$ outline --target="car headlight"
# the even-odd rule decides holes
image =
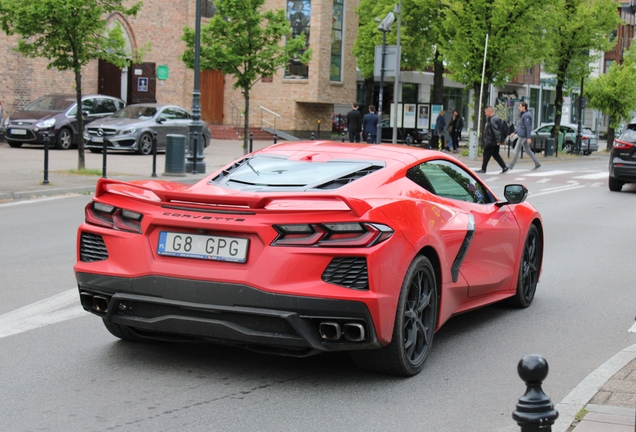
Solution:
[[[50,128],[54,126],[56,122],[56,120],[54,119],[49,119],[44,121],[36,123],[35,126],[39,128]]]
[[[124,131],[120,132],[120,135],[127,135],[134,134],[136,132],[136,128],[129,128],[131,129],[123,130]]]

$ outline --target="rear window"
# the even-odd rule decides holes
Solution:
[[[216,177],[212,179],[211,183],[241,190],[291,190],[296,191],[300,190],[333,189],[343,186],[380,169],[385,165],[382,161],[334,160],[328,161],[294,160],[278,157],[258,155],[239,161]]]
[[[76,102],[76,98],[71,96],[51,95],[47,95],[49,96],[44,96],[28,104],[23,110],[26,111],[47,111],[60,112],[64,111],[72,106]]]
[[[620,136],[619,139],[630,143],[636,143],[636,124],[629,124],[625,129]]]

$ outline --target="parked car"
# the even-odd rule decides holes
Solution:
[[[332,113],[332,132],[339,132],[337,133],[347,132],[347,122],[346,113],[345,115],[339,114],[334,113],[333,115]]]
[[[102,152],[104,139],[108,139],[108,150],[117,150],[132,151],[146,156],[152,152],[152,142],[153,134],[157,133],[157,150],[165,151],[168,134],[180,134],[188,137],[189,127],[192,122],[192,115],[183,108],[169,104],[146,103],[130,105],[109,117],[97,122],[92,123],[85,128],[84,138],[86,147],[92,152]],[[204,148],[209,145],[211,136],[208,126],[204,124],[203,131],[203,144]]]
[[[22,110],[12,114],[6,121],[5,139],[11,147],[20,147],[24,144],[43,144],[45,132],[49,136],[52,145],[59,149],[68,149],[77,142],[78,133],[76,116],[77,112],[76,94],[51,94],[39,98],[25,106]],[[82,111],[84,115],[84,122],[89,123],[95,120],[111,115],[125,106],[125,102],[120,99],[103,95],[88,95],[82,97]]]
[[[157,340],[177,341],[196,340],[223,343],[257,351],[301,357],[327,351],[350,351],[355,363],[364,369],[402,376],[417,375],[431,349],[435,331],[453,315],[506,299],[518,307],[528,307],[533,302],[542,266],[544,232],[540,213],[525,201],[528,191],[522,184],[506,185],[500,198],[463,163],[443,152],[405,146],[354,144],[325,141],[300,141],[271,146],[244,156],[192,185],[171,181],[140,180],[127,183],[101,178],[77,233],[77,260],[74,267],[82,307],[102,319],[108,331],[120,339],[139,342]]]
[[[407,128],[399,127],[397,130],[397,141],[406,144],[413,144],[414,142],[420,144],[425,141],[429,141],[429,131],[425,129]],[[382,141],[387,142],[385,141],[392,142],[393,128],[390,124],[390,119],[385,119],[381,121],[382,131]]]
[[[560,124],[560,132],[565,134],[562,148],[564,153],[574,153],[576,150],[575,145],[578,128],[578,124]],[[589,127],[582,127],[582,138],[580,151],[585,155],[589,155],[593,152],[598,151],[598,141],[596,136]],[[532,137],[540,137],[551,138],[554,125],[554,123],[548,123],[532,131]],[[541,140],[533,140],[532,150],[536,152],[542,152],[545,150]]]
[[[634,119],[623,131],[619,137],[615,139],[610,153],[609,172],[609,189],[612,191],[620,191],[625,183],[636,183],[636,119]]]

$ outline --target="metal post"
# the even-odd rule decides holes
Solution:
[[[525,382],[527,387],[524,395],[519,398],[516,406],[516,410],[512,413],[512,417],[521,428],[521,432],[551,432],[553,424],[558,417],[558,412],[554,409],[554,405],[551,400],[542,390],[541,385],[547,376],[549,368],[547,362],[541,355],[525,355],[518,364],[517,371],[521,379]]]
[[[319,140],[320,138],[320,132],[321,124],[321,120],[318,120],[317,123],[317,136]]]
[[[581,154],[582,134],[582,121],[583,101],[583,97],[584,77],[581,78],[580,94],[578,100],[578,127],[575,142],[575,154]]]
[[[381,69],[379,93],[378,112],[378,119],[376,141],[375,143],[381,143],[382,131],[382,127],[381,123],[382,119],[383,95],[384,78],[385,70],[386,32],[387,31],[382,31],[382,39],[381,62]]]
[[[49,184],[48,174],[49,162],[49,151],[50,139],[49,134],[48,132],[44,132],[44,143],[45,147],[44,160],[44,176],[42,184],[45,185]]]
[[[345,134],[346,133],[342,132],[341,137],[341,142],[345,142]]]
[[[310,139],[313,141],[314,139],[315,141],[315,137],[313,132],[312,131]]]
[[[186,160],[185,169],[192,172],[192,174],[205,173],[206,169],[203,154],[202,131],[204,123],[201,120],[200,87],[200,50],[201,28],[201,0],[196,0],[195,21],[194,58],[194,82],[192,112],[192,121],[189,127],[189,146],[190,150],[186,156]]]
[[[401,93],[399,90],[400,82],[401,60],[401,18],[402,0],[399,0],[397,7],[393,9],[398,15],[397,40],[397,54],[394,85],[394,96],[393,100],[394,106],[393,120],[392,141],[393,145],[397,143],[397,128],[398,120],[397,115],[398,109],[398,105]]]
[[[274,134],[273,137],[273,141],[275,145],[277,142],[278,137],[277,134]]]
[[[249,152],[250,154],[253,150],[253,133],[250,133],[249,136]]]
[[[157,133],[153,131],[152,146],[152,153],[153,157],[152,164],[152,172],[151,177],[157,177],[156,170],[157,149]]]
[[[108,138],[104,138],[103,140],[102,157],[102,178],[106,178],[108,176],[106,175],[107,169],[107,154],[108,142],[109,142]]]

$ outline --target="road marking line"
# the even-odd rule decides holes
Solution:
[[[629,332],[631,332],[636,333],[636,323],[634,323],[630,329]]]
[[[601,179],[608,178],[608,172],[596,172],[596,173],[578,176],[573,177],[571,178],[579,179],[596,180]]]
[[[538,177],[555,176],[565,174],[573,173],[573,171],[563,170],[552,170],[550,171],[541,171],[527,174],[527,176],[532,177]]]
[[[0,207],[6,207],[22,205],[38,203],[42,202],[74,197],[80,196],[82,194],[73,193],[68,194],[64,195],[49,197],[39,198],[35,198],[27,200],[9,202],[0,204]]]
[[[605,184],[601,182],[596,182],[589,185],[592,187],[597,187],[604,186]]]
[[[529,197],[532,198],[539,196],[555,193],[573,190],[583,188],[586,186],[582,185],[577,185],[579,186],[573,185],[575,186],[569,186],[555,190],[546,190],[545,192],[533,193],[530,194]]]
[[[65,321],[85,315],[86,313],[79,303],[78,289],[72,289],[64,292],[28,305],[14,311],[0,315],[0,338],[2,338],[59,322]]]
[[[549,178],[545,178],[540,180],[539,180],[535,183],[547,183],[551,181],[551,179]]]

